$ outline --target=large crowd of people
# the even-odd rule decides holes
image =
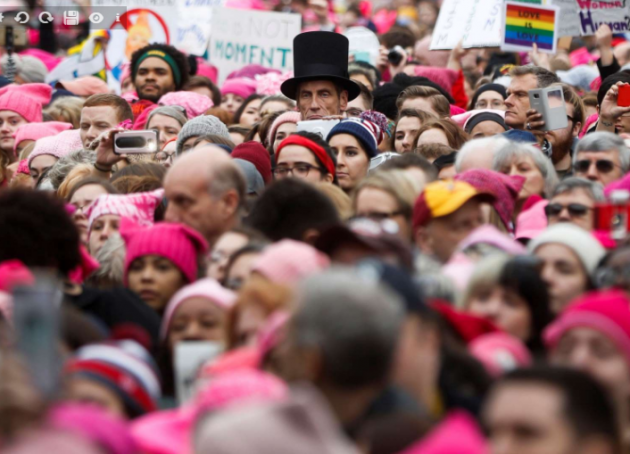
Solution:
[[[212,59],[186,54],[170,44],[150,43],[135,50],[121,70],[115,90],[102,72],[48,85],[46,77],[85,36],[31,29],[29,46],[0,49],[0,448],[5,453],[210,454],[444,454],[618,454],[630,452],[630,112],[621,98],[630,85],[630,35],[617,35],[604,23],[594,36],[575,37],[554,54],[501,52],[500,48],[428,50],[441,4],[440,0],[393,0],[389,1],[261,0],[252,8],[302,14],[303,31],[293,39],[293,73],[252,64],[220,77]],[[357,25],[374,31],[382,46],[375,62],[351,51],[344,32]],[[546,128],[550,117],[530,105],[531,90],[555,88],[562,102],[561,128]]]

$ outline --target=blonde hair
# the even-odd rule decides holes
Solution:
[[[59,121],[73,124],[73,129],[78,129],[80,126],[81,111],[83,107],[85,100],[78,97],[61,97],[52,103],[44,112],[50,116],[55,121]]]
[[[465,290],[462,294],[458,304],[459,308],[468,312],[471,300],[485,290],[492,288],[498,284],[503,268],[510,259],[509,255],[501,253],[496,253],[480,260],[475,266],[475,270],[469,280]]]
[[[316,184],[317,189],[329,198],[335,207],[339,215],[340,219],[344,221],[349,219],[353,214],[353,207],[351,198],[339,187],[328,182],[320,182]]]
[[[67,199],[75,185],[82,180],[91,176],[94,170],[93,166],[89,164],[78,164],[71,170],[59,186],[57,192],[57,196],[64,200],[69,201]]]
[[[371,173],[357,185],[353,193],[352,200],[352,207],[355,212],[358,195],[362,189],[369,188],[379,189],[391,195],[397,202],[399,209],[406,219],[410,220],[412,216],[414,203],[422,190],[421,184],[415,181],[405,172],[401,170],[387,170]]]

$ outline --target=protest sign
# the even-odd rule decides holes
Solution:
[[[556,49],[556,38],[555,31],[558,18],[558,10],[554,7],[547,7],[528,5],[522,3],[506,2],[504,12],[505,21],[502,33],[502,40],[501,49],[505,51],[531,51],[535,43],[541,52],[550,53],[555,53]]]
[[[196,382],[200,368],[206,363],[215,359],[223,352],[223,347],[219,342],[203,341],[186,341],[175,344],[174,364],[176,383],[176,394],[178,402],[182,404],[186,402],[194,395]]]
[[[105,57],[108,70],[108,83],[113,87],[117,87],[121,72],[122,64],[129,61],[133,52],[151,43],[161,43],[174,44],[177,31],[177,21],[178,13],[177,0],[164,0],[157,3],[150,0],[126,0],[124,4],[127,8],[126,12],[115,20],[105,25],[92,23],[92,29],[110,29],[110,38]],[[107,7],[120,6],[120,0],[92,0],[92,7]]]
[[[380,50],[380,43],[376,34],[370,30],[364,27],[353,27],[346,30],[345,35],[349,41],[349,54],[354,57],[354,61],[363,61],[375,66],[376,66]]]
[[[301,16],[297,14],[276,13],[225,8],[215,8],[212,17],[212,32],[210,48],[210,60],[219,70],[219,84],[223,83],[229,73],[248,64],[257,64],[270,68],[286,71],[293,70],[293,40],[301,31]]]
[[[178,8],[178,21],[177,36],[175,41],[178,48],[186,53],[201,56],[206,52],[209,43],[213,8],[223,6],[226,0],[181,0]]]
[[[551,0],[551,4],[560,8],[560,19],[556,33],[557,36],[570,36],[593,35],[602,23],[606,23],[612,29],[614,33],[625,33],[630,31],[630,5],[628,0],[609,0],[605,1],[585,0]]]
[[[430,48],[432,50],[447,50],[452,49],[462,40],[464,48],[483,47],[497,47],[500,43],[501,19],[503,0],[445,0],[441,9],[434,31]]]

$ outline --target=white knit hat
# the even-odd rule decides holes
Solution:
[[[592,275],[606,252],[604,248],[601,244],[592,234],[581,228],[573,224],[567,223],[559,223],[548,228],[534,239],[528,245],[528,249],[532,254],[542,245],[553,243],[561,244],[571,249],[579,258],[587,272]]]

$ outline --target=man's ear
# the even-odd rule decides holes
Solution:
[[[575,122],[572,132],[573,137],[577,137],[582,129],[582,123],[580,122]]]
[[[418,227],[414,233],[414,241],[416,245],[421,251],[426,254],[433,254],[432,243],[433,241],[429,231],[428,227]]]
[[[343,90],[340,95],[340,110],[341,112],[345,112],[347,108],[349,95],[347,90]]]

